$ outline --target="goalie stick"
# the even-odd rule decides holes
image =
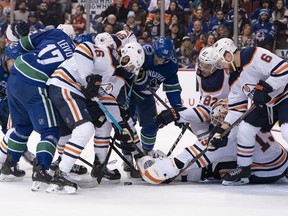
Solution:
[[[231,125],[225,131],[221,136],[222,137],[226,136],[233,128],[240,124],[240,122],[246,118],[256,107],[255,103],[254,105],[253,103],[250,108],[241,116]],[[173,180],[174,180],[184,172],[191,166],[199,159],[208,151],[208,149],[207,147],[202,151],[192,160],[188,163],[186,167],[180,170],[180,172],[174,177],[170,179]],[[210,140],[209,138],[206,142],[206,146],[207,146]]]

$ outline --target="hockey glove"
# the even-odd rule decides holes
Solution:
[[[162,111],[159,115],[158,115],[154,118],[154,122],[155,124],[158,128],[162,128],[167,125],[173,121],[175,121],[179,120],[180,116],[178,112],[173,108],[168,108],[170,109]]]
[[[27,36],[29,33],[29,27],[28,23],[24,21],[21,21],[16,24],[13,25],[15,25],[13,34],[17,37],[18,34],[19,38]]]
[[[181,105],[176,105],[174,108],[178,113],[182,111],[187,109],[187,108]],[[184,125],[185,124],[187,123],[183,122],[180,123],[177,121],[174,122],[175,126],[176,126],[180,128],[182,128]]]
[[[133,136],[133,132],[128,123],[124,121],[122,121],[118,123],[122,129],[122,131],[120,132],[117,127],[113,125],[113,126],[115,130],[115,135],[116,139],[123,142],[132,143],[134,140]]]
[[[99,89],[101,85],[102,80],[102,76],[97,74],[95,75],[90,75],[86,77],[87,84],[86,88],[82,87],[82,92],[86,98],[86,99],[90,99],[94,97],[97,97]]]
[[[222,135],[225,131],[226,130],[222,128],[220,124],[213,128],[213,129],[210,133],[208,140],[209,140],[207,147],[208,151],[213,151],[218,149],[219,148],[226,146],[228,141],[228,137],[229,133],[223,137],[222,136]]]
[[[255,105],[263,105],[267,103],[271,100],[271,98],[268,94],[273,91],[273,89],[269,84],[262,80],[260,80],[258,84],[255,87],[255,89],[253,99]]]

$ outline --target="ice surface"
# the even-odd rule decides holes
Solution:
[[[196,216],[214,215],[225,216],[274,216],[278,215],[281,216],[288,215],[288,181],[284,180],[272,185],[250,185],[235,187],[226,187],[216,182],[187,183],[175,182],[165,185],[149,185],[142,181],[128,179],[122,171],[121,166],[122,162],[120,158],[113,154],[111,159],[117,158],[118,162],[109,168],[118,168],[122,173],[122,178],[120,184],[103,184],[91,189],[79,189],[75,195],[48,194],[44,192],[33,192],[30,190],[31,184],[31,166],[21,159],[19,166],[27,172],[26,176],[22,182],[0,182],[0,189],[1,205],[0,216],[57,216],[71,216],[75,215],[80,216],[103,216],[107,215],[120,216],[168,216],[166,215],[177,216],[187,215]],[[181,130],[172,124],[160,130],[158,134],[156,148],[160,149],[167,153]],[[183,147],[192,144],[195,137],[188,130],[184,135],[173,153],[175,155],[183,150]],[[90,142],[83,151],[82,157],[91,162],[93,161],[93,146]],[[29,142],[29,149],[35,153],[35,144],[39,139],[38,134],[33,134]],[[274,132],[275,136],[283,143],[280,133]],[[125,181],[132,181],[133,185],[127,186],[123,185]]]

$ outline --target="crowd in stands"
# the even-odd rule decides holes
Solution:
[[[203,47],[210,46],[216,41],[224,37],[228,37],[232,38],[234,29],[233,28],[234,13],[232,0],[165,0],[165,35],[173,40],[180,68],[189,68],[194,67],[196,58]],[[288,21],[288,0],[240,0],[238,14],[238,45],[239,49],[252,46],[260,46],[272,51],[276,48],[287,48],[288,39],[288,31],[287,27]],[[132,30],[140,43],[148,43],[160,36],[160,0],[114,0],[112,4],[100,14],[95,15],[91,20],[91,25],[96,34],[102,32],[115,33],[123,29]],[[30,26],[30,32],[44,28],[51,28],[56,27],[61,23],[68,23],[72,24],[77,34],[82,34],[85,30],[86,20],[83,15],[85,14],[85,7],[79,4],[71,15],[70,0],[17,0],[15,4],[14,19],[27,21]],[[10,0],[0,1],[0,20],[1,26],[9,22],[10,10]]]

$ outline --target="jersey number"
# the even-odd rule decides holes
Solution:
[[[43,49],[39,52],[38,56],[39,58],[43,58],[44,55],[50,52],[53,56],[45,59],[37,59],[37,62],[44,65],[51,64],[57,62],[61,62],[65,60],[65,59],[61,53],[59,49],[57,49],[56,45],[52,44],[49,44]]]
[[[206,96],[204,100],[203,99],[203,104],[206,106],[212,106],[217,102],[217,98],[212,97],[210,96]]]
[[[262,54],[261,59],[262,60],[268,63],[270,63],[272,59],[272,57],[266,54]]]

